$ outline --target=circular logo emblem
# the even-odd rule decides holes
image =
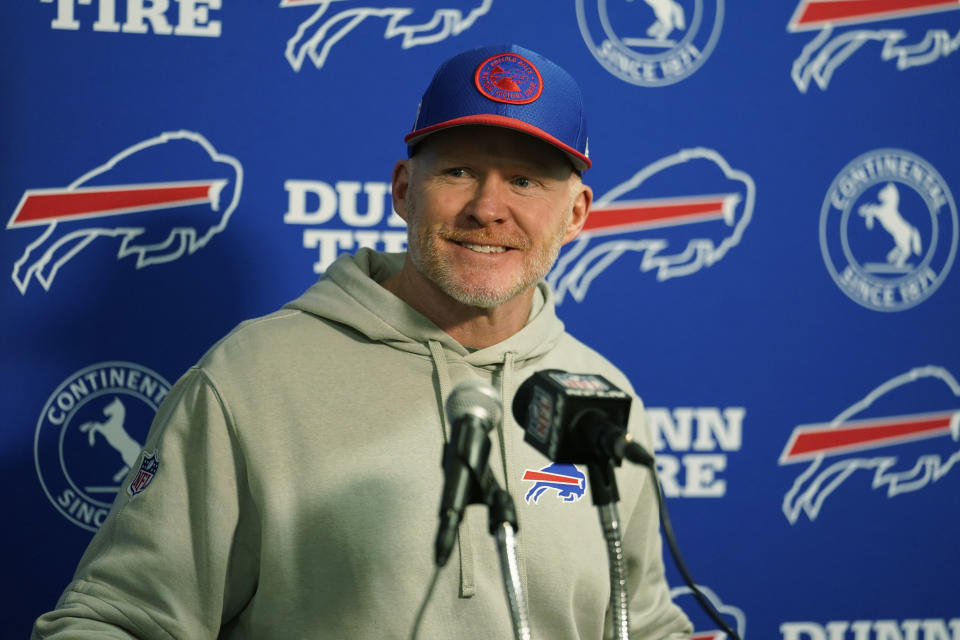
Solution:
[[[723,15],[723,0],[666,0],[622,3],[603,0],[576,0],[577,18],[583,39],[597,60],[611,73],[626,82],[647,87],[666,86],[684,79],[699,69],[713,51],[721,32]]]
[[[126,362],[103,362],[88,367],[73,374],[57,387],[44,406],[36,427],[34,452],[36,469],[45,493],[56,509],[71,522],[87,530],[96,531],[102,524],[114,499],[129,471],[141,467],[141,452],[148,431],[159,405],[169,392],[171,384],[154,372],[137,364]]]
[[[863,154],[848,164],[833,181],[822,204],[819,233],[821,249],[826,266],[835,282],[846,295],[863,306],[878,311],[898,311],[912,307],[927,299],[940,285],[949,272],[956,253],[958,238],[958,223],[956,206],[945,181],[933,167],[917,155],[899,149],[881,149]]]
[[[479,65],[475,73],[475,84],[480,93],[491,100],[512,104],[526,104],[534,101],[540,96],[543,87],[541,75],[536,67],[523,57],[512,53],[502,53],[489,58]]]

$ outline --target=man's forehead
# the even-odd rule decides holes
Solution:
[[[575,169],[564,154],[554,147],[528,134],[501,127],[477,125],[453,127],[434,133],[422,141],[418,146],[417,153],[444,159],[457,159],[494,162],[538,168],[566,176]]]

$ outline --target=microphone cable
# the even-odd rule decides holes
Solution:
[[[652,457],[642,446],[634,442],[629,442],[628,448],[635,455],[627,455],[627,459],[646,467],[650,472],[652,481],[657,498],[658,508],[663,533],[676,566],[687,585],[702,608],[727,636],[731,640],[742,640],[735,630],[734,632],[696,585],[683,560],[676,541],[663,494]]]
[[[432,597],[433,592],[437,584],[442,566],[435,566],[434,571],[423,600],[418,610],[411,633],[411,640],[417,640],[417,638],[426,608]]]

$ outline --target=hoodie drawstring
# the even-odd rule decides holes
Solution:
[[[496,426],[497,436],[499,441],[500,461],[505,487],[516,505],[522,497],[518,494],[519,483],[511,479],[509,470],[514,469],[514,453],[513,440],[505,430],[504,425],[508,424],[512,428],[519,428],[514,419],[507,399],[512,388],[512,376],[515,365],[516,354],[508,351],[504,353],[499,383],[500,399],[503,409],[503,418]],[[484,515],[481,511],[467,509],[464,514],[464,519],[458,528],[458,555],[460,567],[459,597],[468,598],[476,595],[474,544],[470,523],[474,518]],[[445,446],[450,440],[450,430],[445,413],[445,401],[451,390],[451,382],[446,355],[440,342],[429,339],[428,345],[437,376],[439,393],[438,404],[440,411],[444,442]],[[517,531],[517,556],[519,573],[522,584],[527,584],[526,567],[521,535],[523,531]]]
[[[458,550],[460,569],[460,588],[459,595],[463,598],[469,598],[476,594],[473,542],[468,521],[471,517],[471,510],[465,510],[464,519],[458,528]],[[447,422],[445,412],[445,399],[449,396],[451,383],[445,354],[442,346],[438,341],[429,340],[428,345],[437,375],[439,390],[438,405],[440,409],[441,422],[443,433],[444,444],[449,443],[450,433],[450,428]]]
[[[503,357],[503,364],[500,377],[500,399],[503,406],[503,418],[497,426],[497,433],[500,443],[501,460],[505,489],[511,497],[515,505],[519,505],[518,483],[511,480],[509,470],[514,468],[514,449],[512,445],[513,439],[504,432],[504,423],[519,428],[516,424],[512,414],[512,403],[507,403],[509,391],[512,387],[512,376],[516,354],[507,350]],[[522,527],[519,521],[520,515],[520,510],[516,509],[518,521],[518,530],[516,534],[516,550],[520,579],[522,584],[527,584],[526,568],[522,540]]]

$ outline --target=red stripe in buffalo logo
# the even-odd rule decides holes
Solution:
[[[740,199],[738,194],[713,195],[639,200],[611,203],[594,207],[583,229],[584,233],[600,234],[605,233],[613,233],[716,220],[732,221],[733,208]]]
[[[834,25],[869,22],[951,10],[960,9],[959,0],[804,0],[798,7],[789,29],[793,31],[820,29],[828,25]]]
[[[8,223],[8,228],[23,227],[48,223],[154,210],[209,203],[214,211],[218,209],[219,193],[228,184],[224,179],[99,187],[81,187],[74,189],[34,189],[26,191]]]

